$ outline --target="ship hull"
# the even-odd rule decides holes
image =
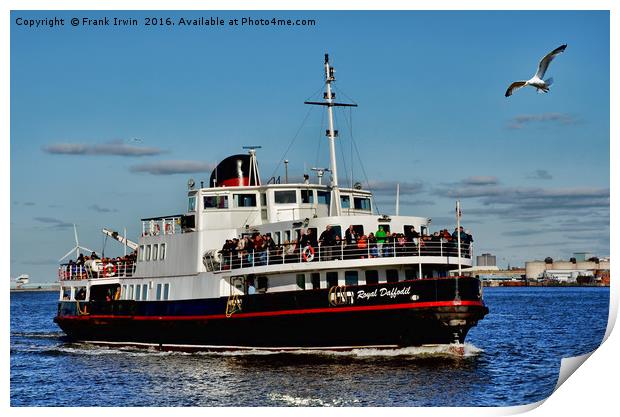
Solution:
[[[93,303],[60,302],[58,316],[54,319],[71,340],[111,344],[156,346],[164,349],[194,350],[229,349],[352,349],[362,347],[387,348],[436,344],[463,343],[469,329],[485,316],[488,311],[481,298],[479,281],[471,278],[448,279],[444,278],[408,281],[390,284],[370,285],[331,289],[248,295],[236,299],[229,297],[211,299],[176,301],[116,301]]]

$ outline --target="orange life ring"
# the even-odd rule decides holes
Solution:
[[[112,264],[113,263],[109,263],[105,265],[103,269],[103,273],[104,277],[112,277],[116,275],[117,270],[116,265]]]
[[[310,262],[313,261],[315,253],[315,251],[313,247],[308,245],[302,251],[303,260],[306,262]]]

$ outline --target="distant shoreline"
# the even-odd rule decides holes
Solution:
[[[55,288],[53,287],[40,287],[38,288],[10,288],[10,292],[56,292],[60,290],[59,286]]]

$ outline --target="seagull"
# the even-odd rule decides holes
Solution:
[[[508,88],[505,94],[506,98],[510,96],[517,90],[525,86],[532,86],[536,88],[539,93],[541,91],[547,93],[553,82],[553,77],[543,81],[543,78],[552,60],[566,49],[567,45],[564,44],[544,56],[539,63],[537,72],[530,80],[513,82]]]

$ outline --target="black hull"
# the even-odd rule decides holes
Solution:
[[[348,294],[329,302],[327,290],[303,291],[269,294],[260,294],[241,297],[241,309],[229,317],[225,314],[228,298],[183,301],[151,302],[116,301],[104,303],[80,303],[79,310],[75,302],[60,302],[58,315],[55,320],[71,340],[157,346],[166,349],[179,349],[183,350],[255,348],[276,349],[347,349],[361,347],[399,347],[435,344],[463,343],[469,329],[485,316],[488,310],[481,300],[478,279],[459,278],[457,287],[455,280],[444,278],[345,288]]]

